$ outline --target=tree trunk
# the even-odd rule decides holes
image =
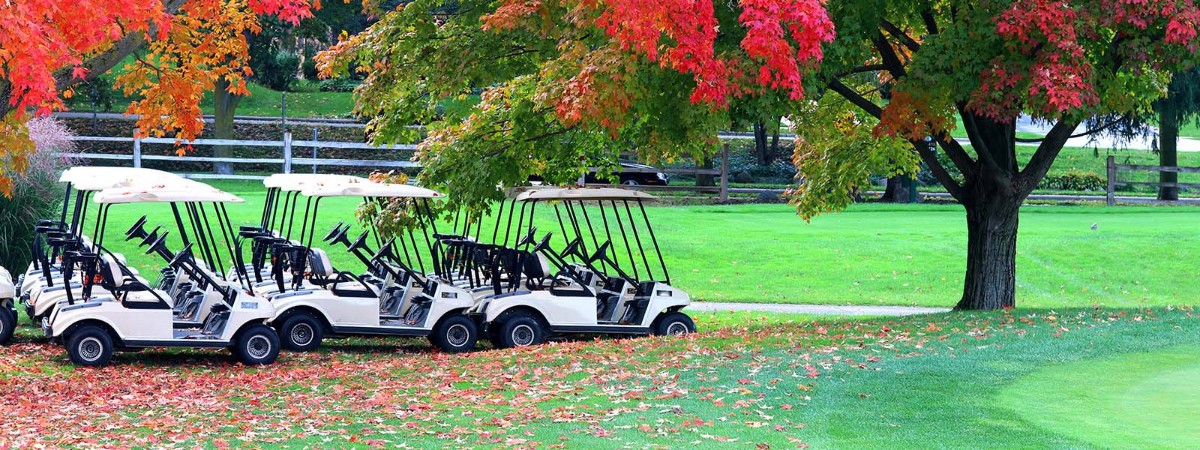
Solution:
[[[234,139],[234,118],[236,109],[242,97],[228,92],[229,82],[222,78],[214,84],[214,120],[213,135],[215,139]],[[229,146],[213,146],[213,156],[217,158],[230,158],[234,156],[233,148]],[[232,164],[223,162],[214,162],[213,169],[216,174],[228,175],[233,173]]]
[[[759,166],[769,164],[770,157],[769,152],[767,130],[765,124],[761,121],[757,121],[753,126],[755,141],[755,151]]]
[[[1168,110],[1174,106],[1167,100],[1160,109],[1159,138],[1159,152],[1160,166],[1171,167],[1177,166],[1177,145],[1179,128],[1173,111]],[[1158,193],[1158,200],[1174,201],[1179,199],[1178,187],[1160,187]],[[1178,183],[1178,173],[1175,172],[1160,172],[1160,183]]]
[[[966,205],[968,234],[967,253],[967,264],[963,295],[955,310],[990,310],[1013,307],[1015,303],[1015,284],[1017,237],[1020,199],[993,192],[978,195],[976,204]]]
[[[897,175],[887,179],[886,182],[885,192],[879,201],[886,203],[907,203],[909,198],[907,186],[905,184],[905,177],[901,175]]]
[[[769,157],[767,163],[769,164],[779,152],[779,148],[780,130],[781,126],[778,119],[776,122],[772,135],[770,147],[769,152]]]
[[[697,174],[696,179],[696,186],[714,186],[716,185],[714,176],[710,174]],[[714,164],[713,160],[715,156],[706,158],[698,167],[701,169],[710,170],[714,168]]]

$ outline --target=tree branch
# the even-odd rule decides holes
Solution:
[[[901,41],[903,45],[911,51],[915,52],[919,50],[920,44],[914,39],[894,24],[893,24],[885,19],[880,21],[881,27],[890,34]]]
[[[966,110],[965,105],[960,103],[957,108],[961,117],[969,139],[981,163],[991,169],[990,173],[1000,174],[1005,172],[1000,166],[991,153],[991,150],[987,143],[982,140],[980,135],[981,131],[975,121],[975,117]]]
[[[1067,137],[1071,139],[1092,135],[1103,131],[1122,122],[1121,118],[1109,122],[1097,128],[1087,130],[1081,133],[1073,134]],[[1041,138],[1015,138],[1016,142],[1031,143],[1036,143],[1044,141],[1045,137]]]
[[[1039,183],[1046,174],[1073,131],[1078,126],[1079,120],[1064,120],[1060,119],[1049,132],[1031,158],[1029,162],[1019,175],[1019,186],[1022,198],[1028,195]]]
[[[939,145],[951,160],[957,169],[966,176],[973,176],[975,172],[975,162],[960,144],[946,133],[944,132],[936,137]]]
[[[834,75],[839,78],[850,75],[886,70],[886,67],[882,64],[869,64],[842,71]]]
[[[58,90],[62,91],[79,82],[92,80],[107,72],[126,57],[146,43],[146,34],[139,32],[127,33],[107,50],[89,58],[83,63],[83,67],[88,69],[88,73],[84,79],[73,78],[72,68],[65,68],[55,73],[56,86]],[[168,14],[175,14],[188,0],[163,0],[164,11]],[[153,26],[149,29],[152,34],[156,32],[157,28]]]
[[[873,116],[877,119],[881,117],[882,112],[882,108],[852,89],[845,85],[839,80],[835,79],[829,82],[828,87],[867,113]]]
[[[876,48],[883,60],[884,65],[892,76],[893,80],[902,78],[906,75],[906,71],[902,63],[896,54],[894,49],[881,32],[876,31],[875,35],[871,39],[872,43]]]
[[[917,141],[910,141],[916,151],[926,165],[936,178],[956,200],[963,203],[962,194],[962,187],[948,172],[936,155],[936,150],[931,150],[925,142]]]
[[[928,8],[922,10],[920,14],[923,21],[926,27],[928,34],[933,35],[938,34],[939,30],[934,16],[932,10]]]

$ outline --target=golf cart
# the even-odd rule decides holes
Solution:
[[[35,307],[36,299],[47,293],[61,298],[64,294],[66,277],[58,260],[64,252],[81,250],[92,251],[92,239],[82,231],[90,204],[86,200],[90,194],[109,188],[142,186],[157,187],[180,185],[210,189],[206,186],[169,173],[148,169],[96,167],[76,167],[68,169],[59,179],[68,184],[60,221],[41,220],[35,227],[35,238],[32,245],[33,257],[29,268],[18,279],[18,293],[32,322],[38,324],[47,314],[52,302],[43,303],[41,308]],[[67,219],[68,204],[74,206],[69,223]],[[75,283],[69,286],[77,291],[81,288],[81,284]],[[118,260],[124,261],[124,255],[114,254]],[[69,201],[74,193],[74,202]]]
[[[443,195],[434,191],[414,186],[368,182],[342,185],[327,185],[306,189],[301,194],[308,198],[299,238],[306,240],[306,245],[273,244],[273,272],[278,292],[268,295],[277,313],[268,323],[278,328],[284,347],[296,351],[314,350],[326,335],[424,336],[445,352],[464,352],[473,349],[478,335],[475,323],[461,313],[475,304],[470,293],[451,284],[437,282],[413,270],[410,250],[419,251],[411,229],[383,243],[375,232],[378,251],[372,253],[365,243],[370,232],[364,232],[352,243],[347,236],[349,226],[338,225],[324,239],[331,243],[342,243],[365,264],[369,273],[360,275],[334,269],[325,250],[311,247],[321,200],[332,197],[362,197],[367,206],[397,199],[407,200],[413,214],[421,218],[420,203]],[[284,267],[293,273],[290,290],[283,278]],[[429,239],[424,220],[419,220],[427,244]],[[398,238],[402,244],[404,259],[395,249]],[[306,275],[306,283],[299,281]]]
[[[550,335],[582,334],[633,335],[672,335],[695,332],[694,322],[680,310],[691,304],[688,294],[672,286],[659,246],[642,202],[655,198],[639,191],[609,188],[535,188],[521,193],[513,200],[512,211],[521,203],[518,225],[533,224],[538,204],[552,204],[567,246],[561,251],[552,250],[550,232],[529,249],[520,251],[520,260],[516,266],[522,276],[513,277],[506,290],[487,297],[467,313],[477,321],[496,347],[503,348],[540,344]],[[646,247],[643,236],[653,244],[652,253]],[[640,220],[635,220],[634,209],[640,212]],[[587,252],[588,240],[594,250]],[[651,254],[659,264],[651,264]]]
[[[17,312],[14,299],[16,296],[16,292],[11,275],[6,269],[0,266],[0,345],[7,344],[12,338],[17,321]]]
[[[197,283],[202,292],[222,300],[211,305],[200,323],[193,327],[182,327],[177,323],[172,296],[166,291],[148,286],[99,242],[91,246],[63,253],[63,271],[68,280],[80,267],[82,286],[79,295],[72,289],[65,290],[66,300],[56,305],[41,323],[46,336],[65,345],[73,363],[86,366],[106,365],[114,351],[152,347],[229,347],[240,361],[247,364],[266,364],[274,361],[280,351],[277,333],[262,323],[275,314],[269,302],[246,293],[242,287],[222,280],[192,255],[197,244],[210,260],[219,261],[216,238],[208,224],[193,224],[196,241],[191,243],[184,235],[185,248],[171,255],[165,248],[166,233],[156,237],[146,252],[171,257],[166,267]],[[227,245],[232,232],[223,202],[234,201],[235,197],[212,189],[202,190],[195,186],[165,186],[154,189],[113,188],[96,193],[95,200],[100,206],[96,235],[102,240],[111,205],[135,202],[161,202],[170,204],[181,231],[185,229],[178,207],[188,208],[190,220],[205,215],[192,213],[199,203],[212,202]],[[95,285],[103,289],[100,295],[92,295]],[[140,219],[131,232],[138,230],[145,219]]]
[[[94,253],[96,246],[103,243],[108,211],[113,205],[125,203],[146,203],[163,202],[170,203],[177,225],[177,230],[186,246],[189,241],[180,208],[187,211],[188,223],[192,226],[206,262],[211,266],[221,264],[215,238],[208,224],[203,202],[214,203],[214,215],[220,216],[221,210],[216,206],[228,202],[241,202],[241,199],[198,182],[177,177],[173,179],[157,180],[146,184],[130,183],[123,187],[107,189],[96,194],[96,202],[99,206],[93,235],[97,236],[96,244],[85,236],[79,237],[73,234],[63,236],[52,233],[48,240],[57,253],[73,251]],[[54,277],[46,278],[50,282],[33,286],[27,295],[26,308],[31,318],[38,321],[50,315],[52,309],[67,299],[68,291],[76,297],[81,295],[82,283],[71,283],[72,273],[63,272],[61,278]],[[144,216],[126,233],[127,241],[139,233],[144,245],[159,238],[158,229],[146,234],[141,227],[145,222]],[[165,289],[164,283],[177,281],[176,269],[166,267],[162,271],[158,288]],[[135,270],[130,267],[128,283],[147,284],[146,280]],[[154,250],[167,261],[174,255],[165,249],[165,241]],[[113,254],[119,263],[126,264],[123,255]],[[203,317],[198,317],[189,325],[196,325]],[[49,262],[44,260],[41,264],[43,268],[49,267]],[[174,193],[187,193],[187,196],[171,195]],[[161,237],[165,239],[168,233],[164,232]]]

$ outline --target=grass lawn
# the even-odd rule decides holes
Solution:
[[[350,117],[354,105],[353,94],[348,92],[319,92],[319,82],[304,80],[295,80],[292,91],[286,94],[287,104],[287,117],[292,118],[319,117],[328,118]],[[277,117],[281,115],[282,92],[248,81],[247,86],[251,94],[241,100],[235,113],[240,116],[256,116]],[[112,112],[125,112],[131,100],[116,91]],[[204,114],[213,114],[213,102],[210,94],[206,94],[200,105]],[[85,112],[90,111],[90,106],[76,106],[76,110]]]
[[[966,248],[965,214],[956,205],[894,205],[863,204],[804,223],[788,205],[693,206],[648,208],[674,283],[698,299],[714,301],[831,304],[953,306],[961,294]],[[1200,253],[1200,242],[1188,235],[1200,218],[1200,210],[1188,207],[1138,207],[1030,206],[1023,209],[1018,261],[1018,305],[1025,307],[1122,307],[1192,303],[1200,296],[1200,284],[1179,282],[1200,277],[1200,267],[1185,263]],[[146,275],[163,262],[123,243],[123,231],[144,213],[151,216],[150,224],[174,229],[166,205],[141,204],[112,207],[107,245],[123,253]],[[256,222],[263,199],[258,183],[222,182],[217,185],[248,200],[230,210],[237,225]],[[322,204],[317,238],[340,220],[353,222],[354,199],[326,199]],[[358,271],[361,263],[340,249],[329,252],[336,266]],[[562,234],[550,211],[542,209],[539,233]]]
[[[1086,309],[940,314],[899,319],[817,320],[779,315],[726,319],[707,312],[697,318],[703,332],[687,337],[564,341],[533,348],[456,355],[434,354],[423,340],[351,339],[331,342],[312,354],[284,353],[275,366],[243,368],[222,351],[151,350],[118,356],[113,366],[96,370],[70,367],[62,348],[42,342],[28,326],[20,330],[17,343],[0,349],[0,376],[13,394],[0,398],[0,412],[6,419],[0,445],[90,446],[225,447],[610,448],[628,447],[765,448],[891,448],[1168,447],[1194,435],[1200,321],[1190,309],[1116,310]],[[1118,407],[1129,401],[1166,412],[1152,414],[1137,408],[1134,420]],[[1126,432],[1142,424],[1151,424],[1137,435]],[[1075,420],[1089,411],[1087,423]]]

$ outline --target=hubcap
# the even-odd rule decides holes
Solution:
[[[687,325],[682,322],[672,322],[667,329],[667,335],[683,335],[689,332]]]
[[[470,334],[468,328],[461,324],[454,324],[447,331],[446,337],[448,342],[455,347],[460,347],[466,344],[469,339]]]
[[[102,353],[103,347],[100,341],[94,337],[89,337],[82,340],[79,345],[79,353],[82,359],[86,361],[94,361],[98,359]]]
[[[257,335],[252,337],[248,340],[246,349],[248,354],[256,359],[260,359],[266,357],[269,353],[271,349],[271,343],[267,337],[261,335]]]
[[[291,331],[290,336],[293,343],[299,346],[304,346],[310,344],[314,336],[313,329],[308,324],[302,323],[294,326]]]
[[[522,324],[515,327],[511,333],[513,342],[519,346],[525,346],[532,345],[534,338],[534,331],[530,326]]]

